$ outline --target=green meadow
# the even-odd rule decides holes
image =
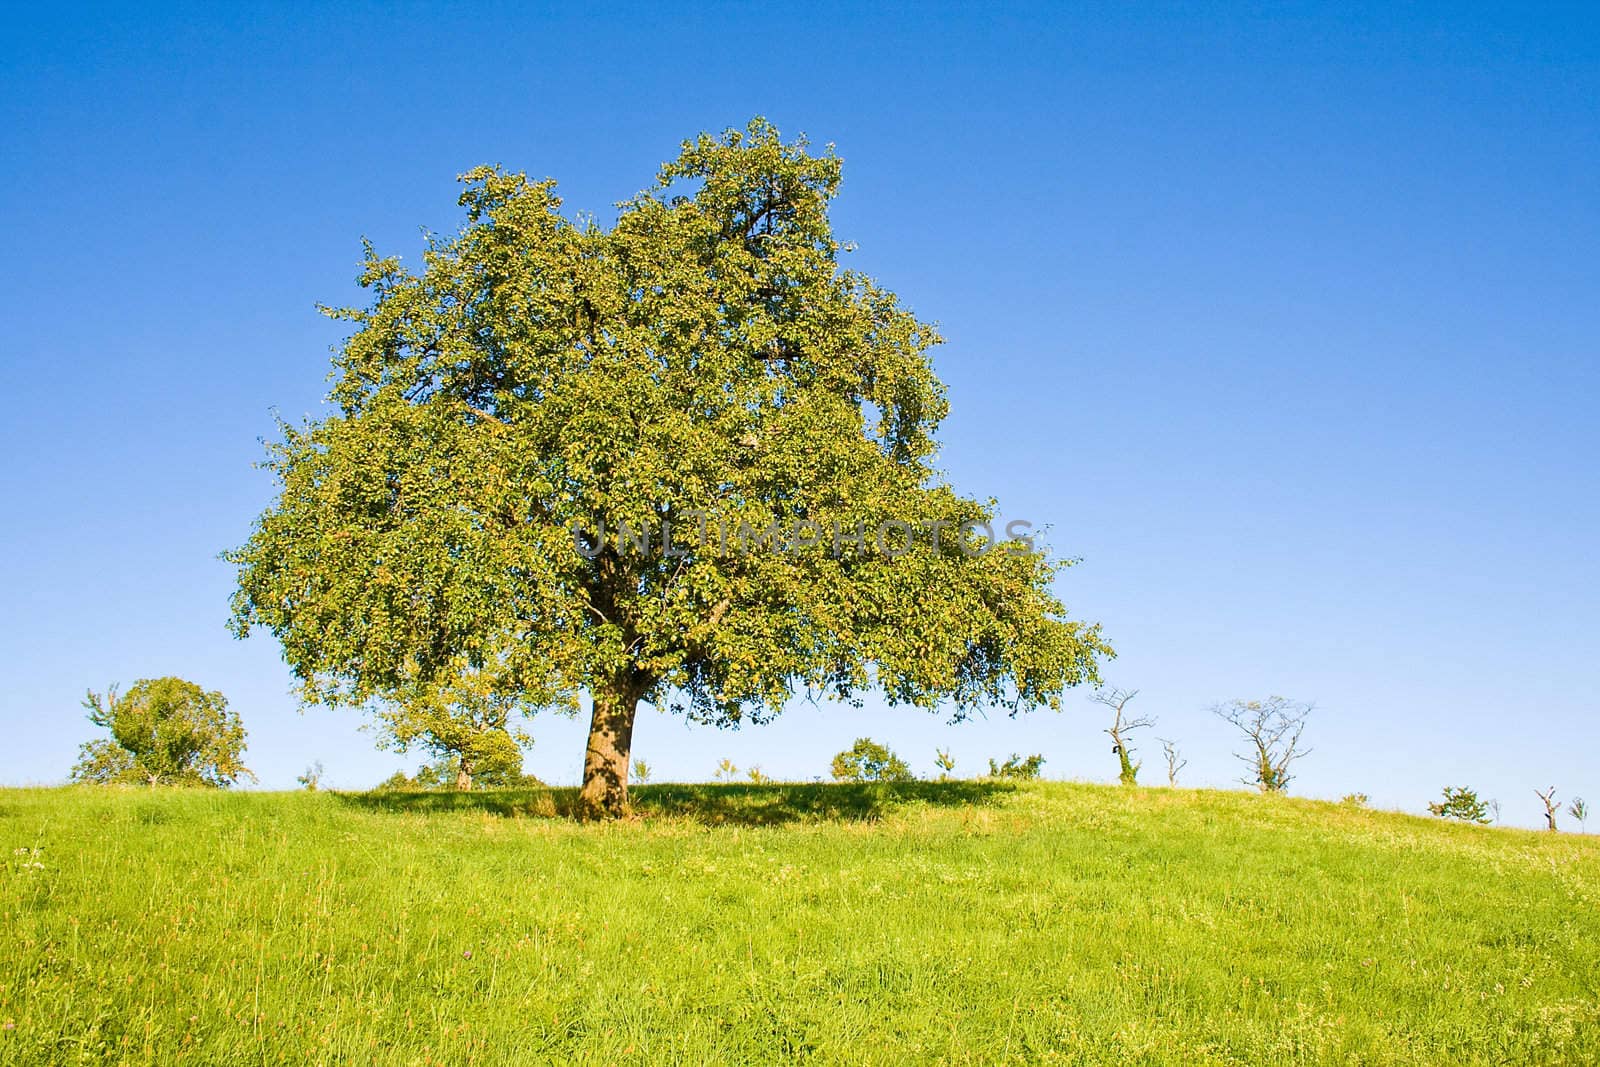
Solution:
[[[569,819],[570,792],[295,794],[88,788],[0,791],[0,1062],[176,1064],[829,1063],[1600,1063],[1600,845],[1585,836],[1484,828],[1298,799],[1240,793],[1043,783],[950,782],[886,786],[655,786],[635,789],[636,818],[605,825]]]

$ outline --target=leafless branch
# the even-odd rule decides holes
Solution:
[[[1140,691],[1115,688],[1104,688],[1095,691],[1091,696],[1092,701],[1112,709],[1114,716],[1112,724],[1103,730],[1113,739],[1113,753],[1117,755],[1121,764],[1121,781],[1126,785],[1134,785],[1140,764],[1132,760],[1133,750],[1129,744],[1129,737],[1134,731],[1153,726],[1157,719],[1149,716],[1130,716],[1127,712],[1128,706]]]
[[[1556,815],[1559,810],[1559,803],[1556,799],[1556,787],[1552,786],[1543,791],[1535,789],[1535,793],[1544,804],[1548,830],[1557,831]]]
[[[1181,758],[1179,750],[1175,741],[1170,739],[1157,738],[1163,748],[1163,753],[1167,766],[1169,786],[1176,786],[1178,773],[1188,764],[1189,760]]]
[[[1212,712],[1240,730],[1250,742],[1250,752],[1235,754],[1252,772],[1241,780],[1244,784],[1256,786],[1264,792],[1282,792],[1293,777],[1289,772],[1291,764],[1313,751],[1299,747],[1307,720],[1316,705],[1297,702],[1281,696],[1273,696],[1261,701],[1238,700],[1212,706]]]

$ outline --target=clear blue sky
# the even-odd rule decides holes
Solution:
[[[245,719],[263,786],[284,788],[314,758],[337,786],[369,785],[400,765],[343,713],[296,710],[273,638],[236,642],[224,630],[232,574],[216,553],[241,541],[272,487],[253,467],[275,408],[291,419],[318,411],[337,327],[312,306],[352,300],[360,237],[415,260],[419,228],[456,225],[454,175],[484,161],[559,179],[570,208],[608,216],[686,136],[767,115],[784,131],[836,143],[847,167],[835,221],[854,258],[948,336],[935,358],[953,398],[942,461],[957,486],[1052,528],[1054,549],[1084,560],[1059,583],[1073,614],[1102,621],[1121,654],[1108,670],[1189,754],[1188,782],[1225,784],[1236,775],[1227,728],[1203,709],[1227,697],[1282,693],[1320,703],[1297,792],[1417,809],[1449,782],[1502,799],[1507,821],[1536,822],[1535,785],[1600,798],[1596,685],[1600,651],[1600,22],[1593,7],[1331,5],[884,11],[789,6],[780,14],[662,5],[548,13],[521,4],[481,7],[106,10],[10,6],[0,67],[0,388],[0,568],[0,782],[59,782],[91,730],[77,705],[85,688],[173,672],[224,691]],[[1098,710],[1074,693],[1063,713],[949,726],[916,712],[797,705],[773,726],[726,734],[646,712],[636,747],[665,777],[704,778],[723,755],[780,776],[811,777],[859,733],[886,740],[926,773],[940,744],[971,774],[991,755],[1042,751],[1051,776],[1111,779],[1116,771]],[[576,780],[582,724],[545,719],[528,767],[553,781]]]

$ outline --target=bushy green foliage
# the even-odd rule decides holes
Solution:
[[[484,785],[493,786],[515,780],[521,771],[522,747],[533,742],[520,718],[531,711],[517,695],[497,689],[488,673],[459,664],[456,670],[428,684],[414,686],[403,700],[379,704],[375,710],[381,741],[401,753],[418,748],[435,756],[434,768],[453,768],[455,788],[470,789],[480,777]]]
[[[226,787],[241,777],[255,778],[242,762],[246,736],[238,713],[229,710],[222,694],[175,677],[139,680],[121,697],[113,686],[104,694],[88,693],[84,702],[90,722],[109,731],[110,738],[91,740],[80,747],[79,759],[70,776],[78,782]]]
[[[282,490],[232,559],[239,571],[232,626],[241,635],[260,625],[276,635],[309,703],[411,702],[414,692],[467,669],[528,707],[572,707],[585,691],[594,700],[584,771],[586,801],[596,815],[624,812],[635,710],[643,700],[722,726],[770,719],[803,687],[845,699],[876,685],[890,702],[965,716],[979,709],[1057,707],[1065,688],[1093,680],[1109,648],[1097,627],[1070,620],[1053,589],[1064,564],[1000,522],[994,504],[956,494],[932,465],[947,401],[928,354],[940,337],[870,278],[843,268],[828,212],[840,184],[840,160],[755,119],[745,128],[688,139],[650,188],[623,203],[613,227],[565,217],[553,183],[486,166],[463,175],[461,230],[430,239],[418,274],[369,249],[360,278],[370,304],[330,312],[354,330],[335,356],[330,416],[305,426],[285,426],[267,461]],[[777,529],[786,545],[801,541],[798,524],[821,534],[801,551],[728,551],[729,537]],[[664,517],[673,524],[673,553],[622,546],[620,524],[659,534]],[[872,534],[891,521],[913,532],[913,552],[887,553]],[[864,531],[863,543],[834,551],[834,532]],[[573,532],[604,527],[613,535],[600,545]]]
[[[836,755],[831,763],[831,775],[836,781],[853,782],[911,782],[915,777],[906,763],[885,746],[868,738],[858,738],[851,748]]]
[[[1488,805],[1479,799],[1475,791],[1467,787],[1454,787],[1446,786],[1443,790],[1443,800],[1428,804],[1429,811],[1437,816],[1482,824],[1491,822]]]
[[[1020,780],[1033,780],[1040,777],[1045,760],[1040,754],[1033,754],[1025,758],[1014,753],[1002,763],[998,763],[994,758],[989,759],[989,777],[1001,779]]]

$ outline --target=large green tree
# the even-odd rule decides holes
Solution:
[[[72,771],[72,779],[79,782],[226,787],[242,776],[255,778],[242,762],[246,734],[238,714],[230,710],[222,694],[176,677],[139,680],[120,697],[114,685],[103,694],[88,693],[83,704],[92,723],[109,731],[109,738],[91,740],[80,747],[79,759]]]
[[[995,505],[958,496],[931,466],[946,399],[927,352],[940,338],[870,279],[841,267],[827,209],[839,186],[840,161],[757,120],[744,129],[687,141],[650,189],[623,203],[611,228],[563,216],[553,183],[485,167],[463,175],[466,221],[456,234],[429,238],[419,271],[369,250],[359,281],[372,293],[369,306],[330,311],[354,327],[335,359],[330,417],[284,430],[268,458],[282,491],[237,552],[236,633],[262,624],[278,636],[308,700],[336,704],[403,698],[466,661],[489,682],[529,704],[572,706],[583,691],[593,698],[581,802],[594,815],[624,810],[633,723],[641,700],[723,726],[767,720],[799,689],[848,700],[877,685],[891,703],[948,708],[956,719],[982,707],[1056,707],[1064,687],[1097,679],[1097,659],[1110,653],[1097,627],[1068,620],[1050,588],[1059,567],[1027,538],[994,532]]]

